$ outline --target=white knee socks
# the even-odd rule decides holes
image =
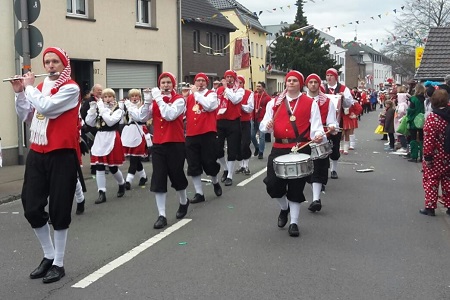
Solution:
[[[41,245],[42,249],[44,253],[44,257],[48,259],[54,259],[55,257],[55,252],[52,240],[50,234],[50,227],[48,223],[47,223],[42,227],[33,229]]]
[[[55,256],[54,260],[53,265],[56,265],[60,267],[63,267],[63,263],[66,245],[67,239],[68,229],[63,229],[65,230],[55,230],[54,233],[55,252]]]

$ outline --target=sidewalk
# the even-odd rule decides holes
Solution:
[[[11,166],[5,166],[0,168],[0,204],[6,203],[20,198],[22,188],[25,165],[15,165]],[[86,155],[82,157],[83,159],[83,165],[82,170],[85,180],[91,178],[89,160],[89,155]]]

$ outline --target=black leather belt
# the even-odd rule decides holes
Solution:
[[[275,139],[275,141],[276,143],[287,144],[301,142],[307,142],[307,140],[301,139],[300,138],[300,142],[298,139],[293,138],[291,139],[288,138],[284,139]]]

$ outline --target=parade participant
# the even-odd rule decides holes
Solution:
[[[86,124],[92,127],[97,127],[97,131],[91,151],[91,165],[96,166],[96,180],[99,196],[94,204],[100,204],[107,201],[106,192],[106,176],[105,171],[107,166],[118,185],[117,197],[123,197],[125,193],[125,181],[122,173],[119,167],[125,162],[125,157],[119,131],[119,124],[123,117],[124,111],[121,109],[116,100],[114,90],[107,88],[102,91],[101,99],[96,102],[90,102],[90,106],[86,118]]]
[[[151,93],[144,93],[144,101],[146,104],[140,112],[147,114],[147,119],[152,117],[154,129],[153,137],[152,158],[153,170],[150,189],[155,195],[159,216],[153,227],[158,230],[167,226],[166,209],[167,185],[167,178],[169,177],[172,186],[177,192],[180,204],[175,218],[182,219],[187,213],[189,202],[187,198],[186,190],[188,182],[184,172],[184,162],[186,157],[185,142],[183,123],[183,115],[186,108],[186,104],[183,97],[175,92],[176,84],[176,78],[171,72],[163,72],[158,79],[158,87],[152,88]]]
[[[337,115],[336,119],[340,127],[343,127],[342,116],[344,113],[344,109],[348,108],[352,105],[354,100],[348,87],[339,83],[338,80],[338,71],[333,68],[329,68],[326,72],[326,80],[327,82],[324,86],[326,94],[332,94],[341,96],[336,107]],[[333,151],[330,155],[331,163],[330,167],[332,179],[338,179],[337,166],[338,159],[340,158],[340,150],[339,152],[340,143],[343,133],[339,132],[335,135],[331,135],[330,139],[333,143]]]
[[[320,92],[321,79],[318,75],[313,73],[308,76],[305,81],[308,89],[307,96],[311,97],[318,104],[321,118],[321,124],[325,127],[324,131],[330,131],[330,134],[335,134],[335,128],[337,127],[336,114],[336,109],[332,101],[321,91]],[[322,207],[320,196],[322,190],[322,186],[327,184],[328,178],[328,169],[330,164],[328,156],[320,159],[316,159],[313,161],[314,167],[314,171],[311,177],[313,200],[308,209],[312,212],[320,211]],[[323,143],[328,143],[327,137],[323,136]]]
[[[354,150],[356,141],[354,129],[358,128],[358,118],[361,114],[363,110],[362,106],[358,101],[354,101],[352,105],[348,108],[344,108],[344,113],[342,116],[342,129],[343,151],[344,156],[349,154],[348,150]]]
[[[265,135],[259,132],[259,141],[255,138],[259,130],[259,125],[263,118],[265,114],[266,108],[267,103],[272,99],[267,93],[265,89],[266,86],[264,82],[258,82],[256,86],[256,92],[254,95],[254,109],[252,127],[252,135],[251,137],[253,145],[255,148],[254,156],[258,156],[258,159],[263,159],[263,154],[265,147]]]
[[[142,163],[141,159],[148,156],[147,141],[149,133],[145,121],[140,118],[139,107],[143,104],[142,100],[141,91],[138,89],[130,89],[128,93],[129,100],[125,100],[125,116],[126,124],[122,130],[121,139],[125,156],[128,156],[130,162],[126,179],[125,186],[126,190],[130,190],[132,181],[137,173],[139,177],[139,186],[144,186],[147,181],[147,176]]]
[[[30,132],[30,140],[31,144],[26,163],[23,187],[21,195],[24,214],[34,231],[40,243],[44,253],[44,257],[40,264],[30,275],[30,279],[43,278],[43,283],[50,283],[60,280],[65,274],[64,259],[68,230],[71,220],[71,213],[77,178],[77,169],[80,173],[78,156],[79,140],[78,116],[81,99],[79,86],[71,78],[70,58],[62,48],[50,47],[43,51],[43,64],[46,71],[49,75],[43,82],[34,87],[35,79],[34,73],[30,72],[11,82],[15,92],[16,110],[20,119],[31,123]],[[51,237],[49,223],[49,216],[52,221],[52,225],[54,229],[54,245]],[[44,210],[49,203],[49,214]]]
[[[249,167],[249,160],[252,154],[250,147],[251,141],[251,122],[254,105],[254,95],[252,91],[245,89],[245,77],[241,75],[237,76],[240,88],[245,90],[244,96],[241,102],[241,145],[240,152],[237,159],[240,163],[238,168],[235,173],[237,174],[242,173],[246,175],[250,175],[251,173]]]
[[[424,155],[423,168],[423,186],[425,193],[425,208],[420,210],[420,214],[435,216],[435,210],[437,206],[439,187],[441,183],[442,197],[442,201],[447,209],[446,213],[450,215],[450,154],[449,149],[445,149],[449,138],[449,131],[448,127],[450,122],[450,108],[448,105],[448,99],[449,95],[445,89],[438,89],[433,94],[431,98],[431,102],[433,110],[427,118],[425,122],[423,130],[424,138],[423,151]]]
[[[267,169],[267,174],[264,180],[268,194],[272,198],[277,200],[281,209],[278,219],[278,226],[282,228],[287,224],[289,212],[291,217],[290,225],[288,231],[289,235],[294,237],[299,236],[298,221],[300,209],[300,204],[306,200],[303,193],[304,187],[307,181],[307,177],[292,179],[283,179],[276,176],[273,164],[274,159],[279,156],[290,153],[294,146],[304,146],[307,141],[311,140],[316,143],[321,143],[324,135],[319,108],[316,102],[309,97],[302,93],[304,78],[300,72],[294,70],[287,73],[285,79],[286,89],[279,97],[269,102],[266,108],[266,112],[259,128],[261,132],[273,132],[275,140],[270,154],[268,158]],[[299,150],[300,153],[310,154],[312,149],[308,146]]]
[[[195,194],[189,203],[197,203],[205,201],[201,179],[202,172],[211,177],[216,196],[222,196],[222,190],[217,175],[220,170],[220,165],[217,161],[216,147],[217,139],[217,125],[216,116],[218,104],[217,93],[207,89],[209,79],[205,73],[198,73],[194,79],[194,85],[191,86],[191,95],[187,98],[186,111],[186,155],[188,166],[187,175],[192,177],[193,184],[195,189]]]
[[[218,153],[219,161],[224,171],[221,180],[227,187],[232,185],[233,172],[235,168],[235,162],[240,152],[241,138],[240,118],[241,114],[241,102],[245,93],[244,89],[239,87],[237,80],[237,75],[235,71],[231,70],[227,70],[224,75],[225,85],[221,86],[217,91],[219,102],[219,106],[217,116],[218,148]],[[225,139],[227,142],[227,160],[225,160],[225,151],[224,153]]]
[[[213,86],[211,90],[212,92],[216,92],[217,90],[221,85],[221,81],[217,80],[216,79],[213,83]]]

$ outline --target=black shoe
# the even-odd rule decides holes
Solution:
[[[308,210],[310,210],[312,212],[320,211],[322,207],[320,198],[319,200],[316,200],[312,202],[308,208]]]
[[[124,196],[125,192],[125,183],[121,185],[119,185],[118,193],[117,191],[117,197],[119,198]]]
[[[228,171],[224,171],[222,177],[221,178],[221,182],[225,182],[225,180],[226,180],[228,175]]]
[[[323,184],[322,183],[321,192],[325,192],[326,190],[326,186]]]
[[[131,190],[131,183],[129,182],[125,182],[125,189],[127,190]]]
[[[234,172],[236,173],[234,174],[244,173],[245,169],[246,168],[242,167],[240,168]]]
[[[146,177],[144,178],[140,178],[139,183],[138,185],[141,186],[145,186],[145,185],[148,180],[148,178]]]
[[[205,201],[205,199],[204,195],[202,195],[198,193],[196,193],[192,199],[191,198],[190,203],[194,203],[192,204],[203,202]]]
[[[226,178],[224,185],[227,186],[231,186],[232,184],[232,179],[228,178]]]
[[[263,159],[263,153],[261,152],[259,152],[258,157],[258,159]]]
[[[259,152],[259,148],[256,148],[253,155],[256,156],[258,156]],[[258,147],[259,147],[259,146],[258,145]]]
[[[52,264],[54,260],[52,259],[43,258],[43,259],[39,265],[35,270],[30,273],[30,278],[33,279],[41,278],[45,276],[50,268],[52,267]]]
[[[413,162],[417,163],[418,162],[417,158],[410,158],[409,160],[408,158],[408,162]]]
[[[298,237],[300,235],[299,230],[297,224],[293,223],[294,224],[290,224],[288,231],[289,235],[292,237]]]
[[[50,283],[58,281],[63,277],[65,276],[65,272],[64,267],[60,267],[55,265],[52,265],[48,272],[46,274],[44,278],[43,276],[43,283]]]
[[[334,179],[338,179],[338,175],[336,171],[331,171],[331,178]]]
[[[106,196],[105,192],[100,190],[99,192],[99,196],[97,200],[96,199],[95,204],[99,204],[105,202],[106,202]]]
[[[184,218],[187,213],[189,205],[189,199],[187,199],[187,203],[183,205],[184,204],[180,204],[179,207],[178,211],[176,213],[176,217],[177,219],[181,219]]]
[[[220,183],[215,183],[217,184],[213,184],[214,190],[215,195],[219,197],[220,196],[222,195],[222,187],[221,189]]]
[[[287,224],[288,220],[288,215],[290,211],[290,210],[289,206],[288,209],[284,210],[280,210],[280,213],[278,217],[278,227],[282,228]]]
[[[450,208],[447,208],[446,214],[450,215]]]
[[[83,198],[83,201],[79,203],[77,203],[77,205],[76,214],[79,215],[83,214],[85,210],[85,201]]]
[[[432,216],[436,216],[435,211],[435,209],[431,208],[425,208],[418,211],[420,212],[420,213],[425,215]]]
[[[246,168],[245,168],[243,172],[245,176],[246,175],[251,175],[251,173],[248,167]]]
[[[167,219],[163,216],[159,216],[157,220],[154,224],[154,229],[161,229],[165,227],[166,225],[167,227]]]

